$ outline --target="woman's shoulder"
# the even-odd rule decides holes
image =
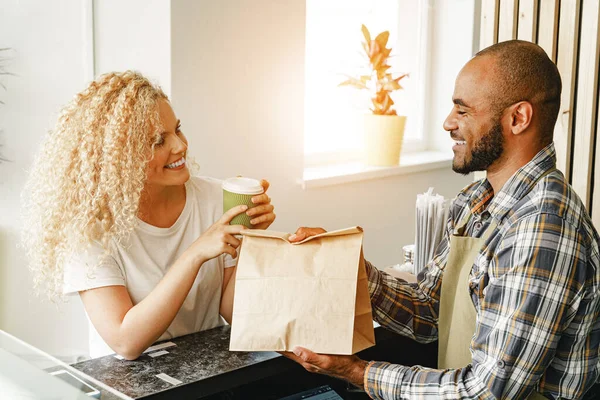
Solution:
[[[213,197],[218,196],[222,196],[222,180],[216,178],[205,176],[191,176],[188,182],[189,187],[199,196],[203,197],[206,196]]]

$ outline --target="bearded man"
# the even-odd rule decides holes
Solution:
[[[413,285],[384,273],[366,262],[371,300],[375,319],[383,326],[420,342],[438,341],[438,369],[373,361],[367,362],[355,356],[320,355],[299,347],[288,355],[309,370],[345,379],[363,388],[372,398],[381,399],[501,399],[580,399],[592,387],[598,376],[598,354],[600,338],[600,280],[599,237],[582,202],[556,166],[553,133],[560,105],[561,81],[556,66],[538,45],[516,40],[496,44],[481,51],[463,67],[456,80],[453,96],[454,105],[443,125],[454,141],[453,171],[463,174],[486,170],[487,177],[468,186],[452,202],[446,233],[432,260]],[[299,228],[295,236],[296,241],[324,231],[319,228]]]

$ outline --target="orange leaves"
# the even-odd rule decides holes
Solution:
[[[395,79],[394,79],[397,83],[402,79],[409,76],[409,74],[407,73],[405,73],[403,74]]]
[[[402,87],[399,83],[400,80],[408,76],[408,74],[404,74],[394,79],[391,78],[391,74],[387,74],[389,75],[389,79],[387,80],[383,86],[383,89],[387,91],[391,91],[398,90],[402,89]]]
[[[365,25],[363,24],[361,27],[362,32],[367,43],[370,43],[371,41],[370,33],[369,32]]]
[[[378,70],[381,66],[382,60],[384,60],[384,56],[383,53],[379,52],[377,53],[373,53],[373,54],[370,58],[370,62],[373,69],[374,70]],[[371,43],[375,43],[377,42],[373,42]]]
[[[372,99],[373,108],[370,110],[376,115],[397,115],[396,111],[391,107],[394,105],[394,101],[391,98],[388,91],[380,91]]]
[[[405,73],[394,79],[388,70],[392,67],[387,63],[392,49],[386,47],[389,39],[389,31],[382,32],[372,39],[369,31],[364,24],[361,28],[365,41],[361,44],[369,60],[369,67],[373,72],[372,76],[368,75],[364,75],[357,78],[351,77],[337,86],[351,86],[360,89],[375,90],[371,100],[373,105],[372,112],[377,115],[397,115],[395,110],[392,107],[394,103],[390,96],[390,92],[402,89],[399,81],[409,75]],[[369,85],[368,82],[374,80],[374,84]]]
[[[343,86],[351,86],[360,89],[367,89],[366,81],[361,80],[363,79],[358,79],[351,77],[350,76],[347,80],[339,84],[338,86],[342,87]]]
[[[390,80],[386,82],[385,83],[382,88],[383,90],[387,91],[400,90],[402,87],[394,80]]]
[[[379,47],[385,50],[389,36],[389,31],[385,31],[376,36],[375,43],[378,43]]]

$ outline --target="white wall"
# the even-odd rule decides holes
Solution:
[[[87,27],[83,17],[82,1],[76,0],[64,0],[48,2],[34,1],[3,0],[0,16],[0,48],[10,47],[12,60],[7,69],[16,75],[2,78],[8,90],[0,90],[0,98],[5,104],[0,106],[0,127],[4,132],[2,136],[2,153],[13,162],[0,164],[0,328],[52,353],[67,357],[87,350],[87,332],[81,304],[78,299],[58,307],[33,296],[30,277],[21,250],[17,248],[20,233],[19,196],[35,151],[42,137],[54,124],[61,106],[70,100],[74,94],[85,87],[87,74],[85,63],[85,43],[81,40]]]
[[[165,93],[170,97],[171,91],[171,51],[170,0],[102,0],[93,2],[95,71],[96,75],[112,71],[137,70],[152,80],[159,83]]]
[[[190,141],[190,148],[201,167],[201,173],[222,178],[239,175],[269,178],[272,184],[270,191],[278,217],[274,229],[292,232],[299,225],[323,225],[327,230],[359,225],[365,229],[365,255],[380,266],[401,262],[401,245],[414,242],[414,206],[416,194],[434,186],[439,193],[450,197],[471,181],[471,177],[461,177],[449,170],[393,177],[315,189],[302,190],[298,183],[303,173],[303,68],[305,0],[232,0],[213,2],[179,0],[172,3],[172,100],[175,110]],[[445,20],[449,30],[456,30],[455,25],[470,24],[469,7],[462,17],[452,14],[453,19]],[[467,49],[463,62],[470,58],[469,29],[462,29],[463,35],[455,34],[456,43],[463,43]],[[440,115],[450,110],[454,76],[450,76],[450,88],[443,96],[445,103]],[[444,117],[432,113],[431,125],[439,128],[441,142],[449,135],[440,128]],[[459,52],[452,61],[453,65],[461,62]],[[452,45],[445,42],[446,49]]]
[[[463,66],[473,55],[474,17],[476,1],[472,0],[434,0],[432,31],[432,51],[436,56],[436,62],[431,64],[429,81],[431,118],[426,122],[426,129],[434,134],[430,136],[429,147],[436,149],[447,149],[452,142],[448,133],[443,130],[442,125],[444,120],[452,108],[452,95],[456,76]]]
[[[449,198],[471,180],[448,171],[436,171],[306,190],[298,184],[303,168],[303,108],[304,0],[222,0],[217,2],[184,0],[162,0],[122,2],[103,0],[95,2],[95,73],[134,68],[156,78],[167,92],[171,92],[173,104],[203,174],[223,178],[239,174],[268,178],[272,184],[270,191],[278,217],[273,229],[292,231],[299,225],[322,226],[330,230],[358,224],[365,229],[365,255],[379,266],[400,262],[402,245],[413,242],[415,195],[431,186]],[[20,75],[8,82],[8,93],[0,93],[6,104],[0,107],[0,124],[6,131],[4,152],[16,162],[0,165],[0,327],[53,354],[68,357],[86,350],[87,328],[80,303],[75,301],[59,309],[45,305],[31,296],[30,282],[21,253],[17,248],[19,193],[36,146],[43,133],[54,124],[57,109],[84,87],[86,78],[85,51],[80,39],[84,29],[82,3],[78,0],[46,2],[12,0],[5,3],[0,19],[0,47],[13,47],[18,50],[12,70]],[[467,15],[464,20],[448,21],[452,26],[470,23]],[[450,94],[445,94],[445,108],[451,107]],[[431,123],[441,125],[443,119]]]

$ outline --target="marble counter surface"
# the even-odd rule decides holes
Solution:
[[[74,364],[74,368],[127,396],[138,399],[195,399],[208,397],[213,399],[227,392],[225,399],[265,398],[273,399],[325,384],[335,385],[345,399],[365,398],[366,394],[343,393],[344,382],[305,371],[300,365],[274,352],[229,352],[230,326],[225,326],[169,340],[176,345],[159,350],[150,351],[131,362],[111,355]],[[437,359],[437,343],[420,344],[379,327],[375,327],[376,346],[361,351],[358,356],[366,360],[378,360],[410,365],[435,366]],[[102,399],[112,398],[109,393],[103,393]],[[156,376],[161,374],[167,374],[166,381]],[[246,393],[255,393],[250,398]]]
[[[229,342],[230,326],[224,326],[170,340],[177,345],[163,349],[168,353],[153,358],[149,355],[157,352],[145,353],[135,361],[121,360],[112,355],[73,364],[73,367],[119,391],[133,398],[166,398],[175,393],[167,393],[178,388],[176,398],[195,398],[215,393],[233,386],[242,384],[263,376],[256,376],[255,368],[247,368],[261,362],[260,375],[269,375],[269,369],[279,372],[289,364],[285,358],[274,352],[229,352]],[[160,374],[165,374],[181,382],[172,384],[156,376]],[[189,396],[181,391],[184,386]]]

